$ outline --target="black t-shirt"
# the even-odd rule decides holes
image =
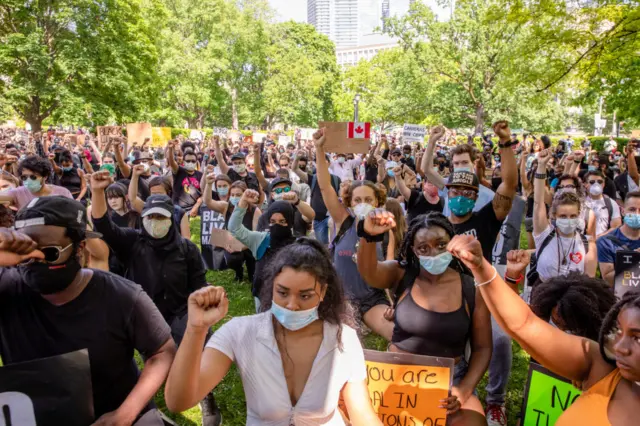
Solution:
[[[202,172],[196,171],[190,175],[185,168],[180,166],[177,172],[173,174],[173,196],[172,194],[173,203],[181,207],[186,210],[190,210],[196,203],[202,194],[200,183],[202,176]]]
[[[429,212],[434,211],[442,213],[444,206],[442,198],[439,198],[439,201],[435,204],[431,204],[424,196],[423,192],[412,188],[410,198],[407,204],[407,220],[409,224],[412,219],[422,214],[425,214]]]
[[[227,175],[230,178],[232,182],[238,181],[242,181],[246,184],[248,188],[259,192],[260,190],[259,184],[256,174],[248,171],[246,176],[240,176],[236,171],[231,168],[229,168]]]
[[[169,327],[156,307],[139,285],[108,272],[93,270],[93,275],[84,291],[72,301],[62,306],[52,305],[24,283],[16,268],[1,268],[0,273],[0,355],[5,365],[60,355],[83,349],[88,349],[91,371],[95,417],[116,410],[124,401],[137,382],[139,373],[134,360],[134,348],[146,357],[152,356],[171,336]],[[143,412],[153,407],[151,401]]]
[[[474,212],[470,218],[465,222],[460,224],[453,224],[455,234],[469,234],[475,236],[480,242],[482,247],[483,255],[490,263],[492,259],[492,250],[503,222],[497,219],[492,203],[488,203],[479,212]]]

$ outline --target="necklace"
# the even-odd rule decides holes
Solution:
[[[564,251],[564,248],[561,239],[562,237],[558,234],[556,237],[558,250],[558,254],[561,255],[561,261],[559,258],[559,263],[560,261],[562,266],[566,266],[567,264],[567,258],[573,250],[575,246],[575,233],[571,244],[568,248],[567,252]],[[558,271],[560,274],[560,265],[558,265]]]

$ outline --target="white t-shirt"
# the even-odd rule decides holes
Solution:
[[[604,197],[595,200],[589,197],[585,198],[585,203],[594,213],[596,217],[596,235],[600,235],[606,232],[609,228],[610,219],[609,218],[609,213],[606,207]],[[616,219],[621,217],[620,208],[614,200],[610,200],[612,208],[612,215],[611,220]]]
[[[289,426],[293,423],[297,426],[318,425],[344,426],[344,422],[337,408],[340,391],[347,382],[359,382],[366,379],[366,369],[363,351],[355,330],[343,324],[342,338],[343,351],[339,351],[337,337],[338,326],[324,322],[324,337],[302,394],[295,407],[292,407],[284,373],[281,356],[274,335],[271,312],[266,312],[257,315],[234,318],[217,330],[205,346],[218,350],[236,363],[241,376],[247,403],[247,425]]]
[[[560,237],[556,234],[553,238],[540,253],[539,249],[546,238],[551,232],[553,228],[549,225],[542,233],[534,237],[536,247],[537,265],[537,271],[541,280],[544,281],[557,276],[563,276],[572,271],[584,272],[584,268],[586,252],[581,236],[576,232],[573,238]]]

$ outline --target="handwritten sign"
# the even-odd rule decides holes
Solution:
[[[0,425],[41,426],[56,426],[60,425],[83,426],[94,423],[94,415],[91,376],[88,351],[86,349],[58,356],[9,365],[0,368]]]
[[[130,147],[133,143],[137,143],[140,147],[147,138],[151,141],[153,137],[153,131],[150,123],[139,122],[141,123],[127,123],[127,139]]]
[[[191,130],[190,134],[189,139],[193,139],[203,141],[204,139],[204,132],[203,132],[199,130]]]
[[[117,137],[122,136],[121,126],[97,126],[97,136],[101,148],[108,142],[108,137]]]
[[[370,139],[364,139],[360,138],[356,139],[348,138],[348,122],[319,122],[318,124],[319,128],[325,128],[326,142],[324,148],[326,152],[337,153],[367,153],[371,146]]]
[[[299,128],[300,138],[302,140],[313,140],[313,135],[317,130],[318,129],[308,128],[301,128],[300,130]]]
[[[553,426],[562,413],[581,395],[581,391],[576,388],[566,379],[556,375],[545,368],[532,362],[530,365],[522,410],[523,413],[522,426]]]
[[[292,139],[290,136],[282,135],[278,137],[278,145],[283,145],[285,146],[291,143],[292,143]]]
[[[164,147],[171,139],[171,128],[165,127],[153,127],[152,130],[152,138],[151,145],[155,147]]]
[[[615,271],[614,290],[616,297],[620,298],[629,291],[640,291],[640,252],[620,250],[616,252],[614,267]]]
[[[423,142],[426,134],[426,126],[421,125],[409,124],[404,124],[403,131],[403,142]]]
[[[446,410],[439,408],[440,400],[449,397],[453,374],[454,360],[450,358],[440,358],[399,353],[364,350],[367,373],[367,384],[369,395],[375,411],[384,425],[441,426],[446,426]],[[343,416],[347,414],[346,406],[341,398],[340,406]]]
[[[202,206],[200,210],[201,218],[201,230],[200,234],[201,242],[201,254],[207,269],[215,270],[219,270],[222,265],[223,257],[223,253],[216,252],[216,247],[211,244],[212,234],[214,229],[223,229],[225,222],[225,217],[219,213],[204,206]]]

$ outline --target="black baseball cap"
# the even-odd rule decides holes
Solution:
[[[391,151],[390,155],[402,155],[402,151],[399,149],[397,148],[392,151]]]
[[[284,183],[289,185],[290,186],[292,185],[292,181],[290,179],[277,177],[271,181],[269,188],[269,192],[273,191],[273,190],[277,185],[282,184]]]
[[[61,196],[46,196],[33,199],[17,213],[14,227],[17,231],[26,227],[40,225],[46,225],[62,227],[76,230],[87,238],[101,238],[102,234],[87,230],[87,217],[86,208],[79,202],[73,199]]]
[[[132,164],[136,165],[140,163],[141,161],[146,160],[152,160],[153,158],[151,154],[147,152],[134,151],[133,156],[134,154],[134,159],[132,162]]]
[[[174,209],[174,205],[170,197],[166,196],[168,195],[159,194],[149,196],[145,202],[142,212],[141,216],[145,217],[152,214],[158,214],[170,219],[173,215]]]
[[[244,153],[240,152],[237,153],[232,155],[231,160],[231,161],[236,160],[245,160],[245,156]]]
[[[447,188],[454,187],[464,187],[475,190],[475,191],[479,191],[479,180],[477,176],[473,173],[466,171],[454,171],[449,177],[448,181],[446,185]]]

